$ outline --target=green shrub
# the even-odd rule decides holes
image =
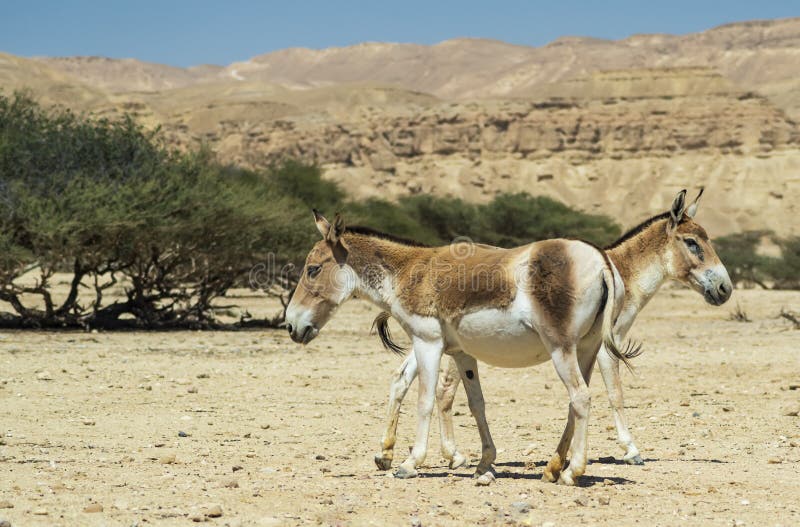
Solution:
[[[769,235],[768,231],[750,231],[742,233],[736,233],[715,239],[713,243],[715,249],[734,283],[755,284],[763,288],[768,288],[765,282],[771,280],[771,274],[768,269],[771,264],[772,258],[758,254],[757,249],[763,237]]]
[[[768,273],[774,281],[774,287],[778,289],[800,289],[800,236],[794,236],[782,239],[777,239],[776,241],[781,251],[781,257],[770,259],[766,267]]]
[[[279,178],[223,166],[207,151],[185,154],[166,150],[154,134],[143,130],[130,119],[113,122],[89,119],[58,110],[44,111],[26,96],[0,97],[0,234],[0,299],[11,304],[21,325],[118,325],[125,314],[138,326],[207,325],[213,322],[212,302],[236,282],[243,282],[252,266],[271,257],[274,269],[303,257],[314,234],[308,227],[310,214],[298,198],[286,194],[282,187],[295,170],[307,177],[312,168],[288,164],[281,166]],[[50,281],[55,271],[72,271],[73,280],[66,299],[56,305],[52,297]],[[125,280],[125,298],[108,304],[102,293],[120,278]],[[96,289],[92,305],[79,305],[78,289],[89,284]],[[18,277],[33,268],[39,275],[35,285],[19,285]],[[42,301],[32,306],[22,302],[24,295],[37,294]]]
[[[518,193],[516,194],[501,194],[488,204],[480,208],[486,219],[485,237],[481,238],[492,244],[505,247],[513,246],[538,240],[561,237],[584,239],[600,246],[608,245],[621,235],[620,227],[608,217],[583,213],[569,207],[548,197]]]

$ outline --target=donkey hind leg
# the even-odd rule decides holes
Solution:
[[[419,390],[418,403],[418,422],[415,443],[408,458],[401,464],[394,475],[398,478],[409,478],[418,476],[416,468],[422,464],[426,455],[431,416],[435,402],[435,394],[440,362],[444,343],[440,340],[430,341],[414,338],[413,343],[414,353],[418,367]]]
[[[586,446],[591,398],[587,383],[578,360],[577,348],[573,344],[566,347],[559,347],[552,350],[552,357],[557,373],[567,388],[570,400],[568,421],[556,454],[548,465],[547,470],[552,475],[555,469],[561,469],[571,441],[572,458],[568,466],[560,472],[558,483],[568,485],[574,485],[579,477],[584,473],[587,461],[587,455]],[[556,467],[554,461],[562,465]],[[591,372],[591,363],[587,373]],[[566,443],[566,447],[561,444]]]
[[[451,470],[467,465],[467,458],[456,449],[452,409],[455,396],[460,380],[460,374],[456,362],[450,356],[442,366],[436,391],[436,398],[438,404],[442,455],[449,463]]]
[[[400,367],[395,372],[390,386],[389,401],[387,412],[387,426],[381,441],[381,453],[374,455],[374,462],[380,470],[390,470],[392,462],[401,404],[411,384],[417,375],[417,363],[413,348]]]
[[[597,360],[607,391],[616,427],[618,444],[626,451],[623,459],[625,463],[639,465],[644,464],[638,449],[634,443],[631,433],[629,432],[624,412],[624,405],[621,381],[618,361],[609,354],[603,345],[598,355]]]
[[[574,414],[571,410],[568,413],[568,420],[556,451],[546,467],[543,474],[544,481],[554,482],[558,480],[562,470],[567,464],[567,455],[570,448],[574,433],[574,427],[575,423]],[[580,369],[587,386],[589,386],[596,355],[584,347],[579,349],[578,361]]]
[[[496,458],[496,449],[491,436],[485,414],[485,403],[481,389],[477,362],[475,358],[464,353],[459,353],[453,357],[458,366],[468,399],[469,408],[475,419],[481,440],[482,446],[482,455],[474,476],[478,485],[489,485],[495,478],[492,466]]]

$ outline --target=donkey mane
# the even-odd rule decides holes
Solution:
[[[604,250],[610,250],[615,248],[632,238],[636,236],[653,224],[661,220],[670,218],[670,212],[668,211],[654,216],[644,221],[638,225],[632,228],[622,235],[621,237],[611,244],[605,247]],[[684,215],[681,219],[681,224],[688,218]]]
[[[390,241],[408,246],[417,247],[430,247],[429,245],[410,239],[390,234],[365,226],[357,226],[347,226],[345,232],[346,233],[350,233],[364,235]]]

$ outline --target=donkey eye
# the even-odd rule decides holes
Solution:
[[[309,278],[313,278],[317,276],[321,270],[321,266],[319,265],[309,265],[306,270],[307,274]]]
[[[690,238],[686,238],[684,241],[685,244],[690,251],[702,261],[704,257],[702,249],[699,245],[694,239]]]

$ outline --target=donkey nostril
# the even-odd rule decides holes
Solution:
[[[726,295],[729,293],[729,290],[726,284],[723,283],[718,286],[718,290],[721,294]]]
[[[291,334],[293,330],[293,328],[291,324],[287,324],[287,328],[289,333]]]

